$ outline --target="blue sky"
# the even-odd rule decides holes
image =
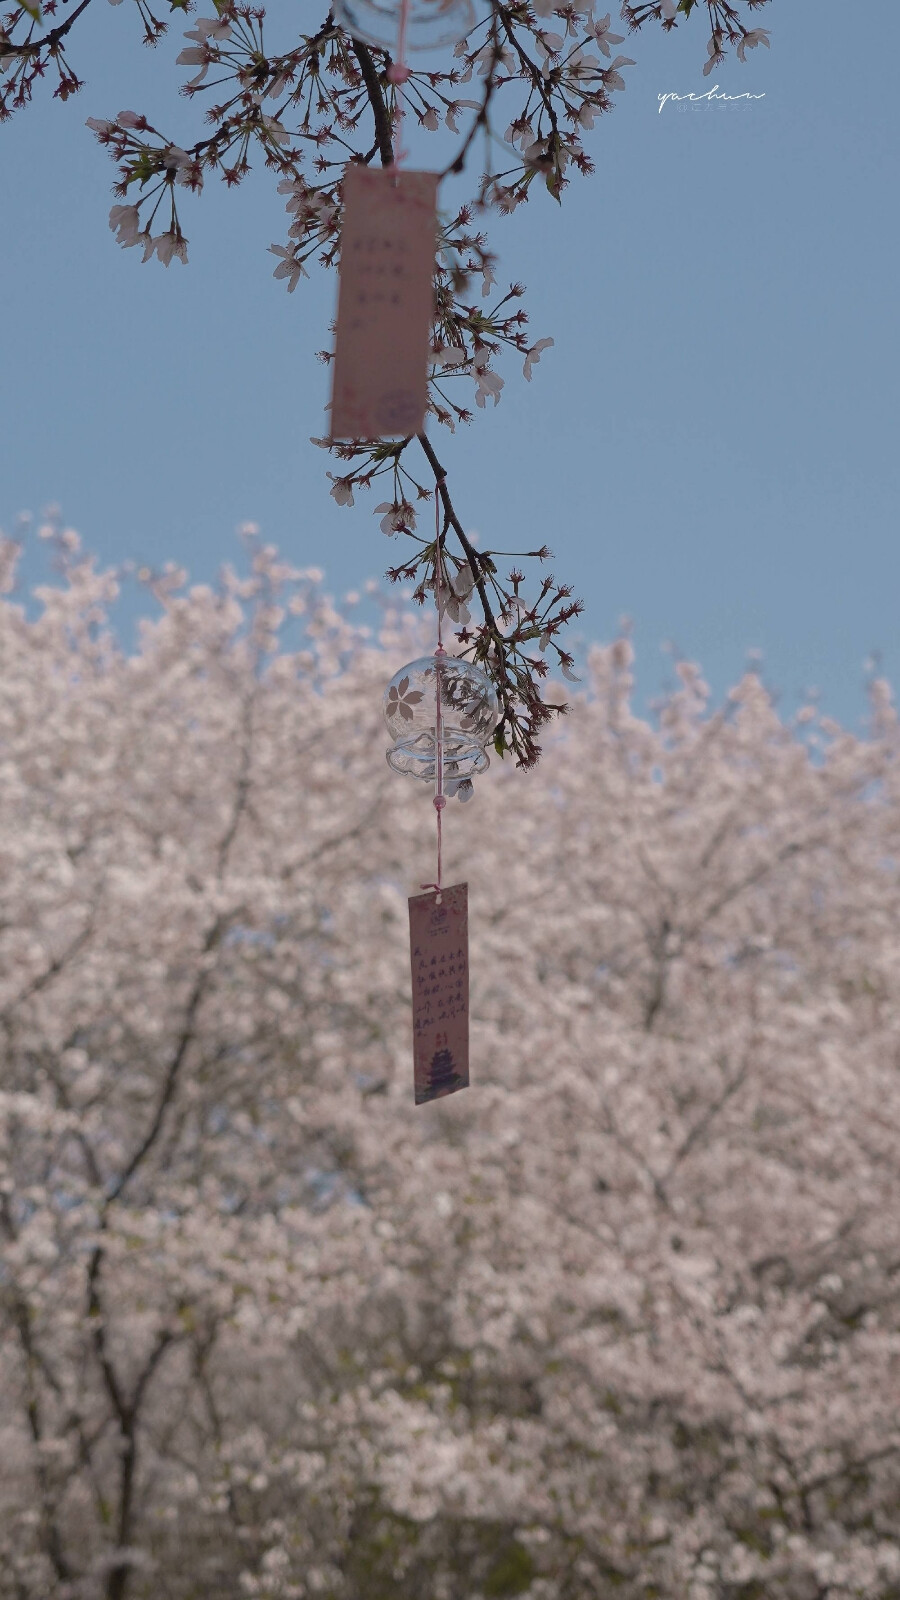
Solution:
[[[650,28],[619,48],[637,59],[614,111],[590,135],[597,175],[572,183],[560,211],[547,196],[492,226],[501,279],[525,281],[534,335],[554,338],[529,386],[511,364],[501,404],[455,436],[435,437],[462,518],[488,544],[511,549],[551,544],[554,571],[586,600],[581,640],[610,638],[623,614],[633,618],[641,694],[651,698],[667,676],[666,641],[700,663],[720,696],[756,649],[786,711],[815,687],[827,712],[855,724],[864,712],[864,658],[880,650],[887,675],[900,682],[898,550],[897,122],[894,68],[900,53],[900,9],[856,0],[851,28],[843,0],[775,0],[755,17],[773,41],[704,81],[705,33],[699,13],[670,37]],[[308,439],[324,431],[327,376],[313,352],[327,342],[335,285],[321,277],[286,295],[266,246],[285,237],[284,212],[271,175],[261,172],[237,193],[213,186],[183,207],[191,263],[165,269],[117,246],[106,225],[113,168],[84,125],[86,117],[140,109],[186,144],[196,137],[202,107],[177,98],[179,30],[154,53],[140,47],[134,8],[95,2],[78,28],[71,58],[88,85],[66,106],[44,97],[0,129],[0,361],[0,526],[10,531],[17,513],[55,501],[103,561],[181,561],[200,579],[237,554],[235,526],[250,518],[295,561],[322,566],[338,595],[401,558],[402,546],[383,538],[364,495],[352,511],[333,505],[324,472],[332,463]],[[660,92],[703,92],[711,86],[764,99],[657,111]],[[271,18],[319,20],[311,0],[275,0]]]

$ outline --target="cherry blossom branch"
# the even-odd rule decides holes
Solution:
[[[59,80],[54,96],[64,101],[82,87],[82,82],[67,65],[62,43],[91,0],[80,0],[80,4],[68,19],[37,40],[30,37],[40,14],[40,7],[33,11],[27,6],[21,6],[0,20],[0,122],[8,119],[16,109],[20,109],[30,100],[35,83],[43,77],[48,63],[52,60],[56,66]],[[28,36],[21,43],[12,38],[12,30],[28,16]],[[49,0],[44,10],[50,15],[56,8],[56,0]]]
[[[487,73],[481,103],[454,158],[444,169],[441,176],[445,177],[462,173],[471,147],[480,129],[489,130],[489,110],[497,85],[497,70],[502,63],[502,46],[496,24],[497,12],[492,10],[490,22],[492,46],[492,55],[489,69]]]
[[[562,625],[559,614],[555,621],[546,616],[537,624],[538,606],[530,610],[516,598],[521,574],[511,573],[512,591],[498,591],[505,607],[514,611],[516,624],[508,638],[501,632],[489,593],[489,583],[495,583],[496,567],[491,552],[479,553],[468,538],[453,505],[443,469],[427,436],[419,435],[419,443],[431,467],[444,515],[444,528],[433,556],[434,569],[444,566],[439,557],[447,527],[452,527],[463,551],[474,591],[478,593],[485,621],[474,643],[474,658],[489,670],[500,700],[501,718],[495,736],[495,747],[501,755],[508,748],[517,756],[519,765],[530,768],[540,757],[540,747],[535,738],[536,730],[554,714],[565,714],[565,705],[549,705],[541,699],[532,670],[537,664],[526,657],[526,671],[517,662],[521,641],[544,628],[548,645],[552,632]],[[526,553],[533,558],[544,560],[550,553],[545,549]],[[465,626],[456,636],[464,644],[472,638]],[[581,604],[577,602],[568,611],[574,615]],[[427,549],[421,559],[427,564],[430,555]],[[558,591],[564,599],[569,591]],[[571,659],[563,653],[565,664]],[[549,592],[546,579],[544,593]]]
[[[286,243],[270,247],[278,260],[275,273],[293,291],[314,262],[333,269],[339,258],[343,210],[342,179],[347,161],[393,161],[393,124],[399,92],[422,130],[459,132],[459,115],[469,114],[461,142],[444,173],[463,172],[479,132],[485,133],[487,162],[472,200],[441,226],[435,266],[435,304],[428,385],[428,415],[452,430],[501,398],[506,380],[497,369],[503,356],[521,357],[526,381],[552,339],[531,339],[520,283],[485,305],[496,283],[494,258],[474,221],[492,210],[508,214],[543,186],[559,202],[573,172],[588,175],[594,168],[583,139],[625,84],[620,69],[635,63],[611,52],[623,40],[586,0],[537,0],[531,5],[496,0],[455,49],[452,67],[411,73],[403,89],[387,90],[390,53],[345,33],[329,10],[322,27],[279,52],[270,50],[264,9],[241,0],[217,0],[215,14],[189,28],[178,62],[193,74],[184,86],[185,97],[221,90],[223,98],[206,112],[213,131],[186,147],[132,110],[88,122],[119,168],[110,223],[123,247],[142,246],[143,259],[186,263],[188,242],[179,215],[184,192],[199,194],[212,173],[233,187],[248,173],[253,148],[277,176],[290,218]],[[567,587],[545,579],[531,605],[520,592],[521,572],[501,585],[491,551],[478,556],[465,542],[445,482],[435,479],[446,521],[460,540],[459,582],[468,568],[486,620],[479,636],[457,634],[494,678],[504,710],[496,749],[512,749],[525,766],[537,760],[536,728],[552,714],[539,693],[552,651],[564,676],[572,677],[573,657],[556,642],[557,634],[582,609]],[[431,497],[408,473],[407,441],[327,441],[320,442],[352,469],[330,478],[337,503],[353,505],[353,490],[390,473],[393,497],[377,508],[384,531],[412,539],[419,553],[390,575],[420,578],[431,545],[415,529],[415,499]],[[718,59],[723,37],[734,38],[740,55],[766,38],[763,30],[746,30],[732,0],[706,0],[714,38],[707,68]],[[656,0],[623,8],[633,31],[652,15],[668,27],[692,12],[696,0]],[[37,45],[11,39],[26,13],[19,8],[0,27],[0,75]],[[512,118],[501,141],[491,125],[495,106],[508,102]],[[82,0],[74,15],[46,36],[54,50],[89,0]],[[456,91],[477,73],[485,80],[478,99],[461,98]],[[137,0],[150,39],[165,29],[141,0]],[[456,398],[460,385],[474,385],[474,408]],[[361,136],[367,108],[374,121],[374,145]],[[481,277],[481,304],[473,302],[469,286]],[[59,92],[71,93],[78,81],[66,76]],[[738,0],[752,10],[766,0]],[[553,31],[553,18],[565,23],[564,33]],[[522,649],[533,638],[537,654]]]
[[[98,1221],[99,1236],[92,1251],[87,1280],[87,1313],[92,1330],[95,1353],[105,1388],[119,1426],[121,1445],[117,1547],[124,1551],[129,1546],[132,1523],[137,1452],[137,1419],[146,1389],[164,1353],[176,1337],[169,1328],[161,1330],[156,1343],[133,1388],[131,1398],[127,1399],[108,1347],[102,1279],[110,1211],[158,1141],[168,1111],[173,1101],[188,1049],[194,1040],[197,1014],[214,975],[206,959],[218,945],[236,913],[215,918],[202,943],[200,969],[190,992],[177,1040],[149,1128],[117,1178],[108,1186]],[[220,885],[248,798],[252,698],[255,688],[243,709],[245,759],[239,769],[232,812],[216,853],[216,878]],[[123,1600],[131,1564],[121,1561],[109,1569],[105,1600]]]
[[[180,1074],[190,1046],[194,1038],[194,1026],[199,1008],[211,981],[211,969],[202,963],[201,969],[191,989],[176,1047],[171,1059],[149,1128],[109,1190],[107,1204],[120,1199],[126,1187],[139,1169],[157,1141],[168,1109],[174,1097]],[[226,919],[219,917],[215,922],[203,942],[202,951],[203,957],[208,956],[220,941]]]
[[[421,433],[417,438],[433,472],[435,480],[435,492],[439,494],[446,520],[453,528],[469,563],[474,579],[474,584],[482,604],[486,626],[495,643],[502,648],[503,640],[498,629],[482,574],[479,555],[469,540],[453,506],[446,480],[446,475],[427,436]]]
[[[55,1393],[59,1394],[60,1387],[54,1375],[49,1371],[36,1345],[32,1329],[32,1310],[18,1285],[13,1281],[7,1288],[13,1303],[13,1319],[21,1350],[25,1382],[25,1414],[34,1449],[34,1469],[38,1487],[44,1548],[58,1578],[62,1581],[69,1581],[74,1575],[65,1556],[57,1514],[57,1507],[48,1476],[45,1438],[38,1387],[35,1381],[35,1368],[41,1368]],[[8,1238],[15,1243],[16,1231],[10,1213],[8,1197],[4,1192],[0,1197],[0,1221]]]
[[[45,50],[49,53],[54,53],[56,48],[67,35],[77,20],[90,4],[92,0],[80,0],[80,3],[66,21],[50,30],[47,34],[36,40],[31,40],[18,45],[11,40],[3,41],[3,55],[36,57],[40,52]]]
[[[371,52],[367,45],[351,36],[351,43],[359,64],[375,123],[376,142],[382,166],[386,167],[393,164],[393,134],[391,122],[380,81]]]
[[[554,135],[558,137],[559,131],[558,117],[552,96],[548,90],[544,77],[537,64],[525,51],[517,34],[512,14],[505,5],[497,3],[495,7],[496,13],[502,22],[506,36],[519,59],[524,76],[531,81],[532,86],[538,95],[548,115]]]
[[[744,1084],[747,1078],[750,1062],[749,1052],[747,1050],[738,1069],[726,1082],[718,1096],[710,1103],[697,1121],[692,1126],[673,1154],[662,1180],[664,1186],[668,1184],[677,1169],[704,1136],[715,1119]]]
[[[24,1002],[38,994],[50,984],[66,967],[91,936],[94,925],[93,918],[79,932],[61,955],[53,959],[41,973],[29,983],[23,991],[8,1002],[0,1013],[0,1024],[6,1025],[9,1018]]]
[[[736,45],[738,60],[745,61],[747,49],[756,47],[761,43],[769,47],[768,31],[764,29],[747,29],[742,22],[736,5],[727,0],[705,0],[710,30],[710,37],[707,49],[708,59],[703,69],[706,76],[725,61],[724,41]],[[686,20],[698,5],[700,0],[623,0],[621,15],[631,31],[636,32],[649,20],[660,21],[665,31],[671,31],[677,26],[679,14]],[[760,9],[770,0],[743,0],[750,11]]]

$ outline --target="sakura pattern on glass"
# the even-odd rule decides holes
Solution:
[[[423,657],[397,669],[383,696],[384,718],[394,744],[386,753],[389,766],[396,772],[431,782],[437,775],[436,763],[440,746],[444,795],[465,801],[473,795],[472,778],[488,769],[490,760],[487,749],[499,717],[498,702],[488,676],[472,663],[456,657]],[[438,739],[438,699],[440,706],[440,735]]]

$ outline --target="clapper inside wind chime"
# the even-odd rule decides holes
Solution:
[[[384,713],[393,743],[386,756],[393,770],[432,785],[437,822],[437,881],[409,900],[412,982],[415,1102],[419,1105],[469,1085],[467,885],[442,886],[442,813],[450,795],[465,801],[472,793],[472,779],[489,765],[486,747],[499,721],[499,705],[491,681],[477,665],[444,653],[441,630],[444,593],[450,592],[443,558],[438,477],[435,488],[435,593],[438,612],[436,652],[398,670],[384,694]],[[332,371],[331,438],[367,442],[422,433],[425,424],[437,240],[437,174],[400,170],[398,152],[394,164],[377,171],[356,163],[345,168],[336,348]],[[338,0],[333,14],[351,35],[396,53],[386,76],[395,89],[395,150],[398,145],[404,88],[410,76],[404,50],[449,43],[463,37],[476,19],[469,0]]]

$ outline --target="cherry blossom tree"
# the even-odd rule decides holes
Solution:
[[[166,265],[188,259],[180,206],[214,177],[236,186],[248,173],[254,151],[277,181],[289,218],[286,242],[273,245],[277,276],[293,291],[313,261],[332,269],[340,254],[343,172],[347,162],[392,164],[398,118],[444,139],[437,158],[448,181],[478,161],[482,168],[466,201],[451,184],[441,218],[436,262],[429,409],[433,422],[453,429],[502,397],[504,357],[521,357],[526,380],[553,338],[531,336],[520,283],[499,284],[485,226],[491,213],[509,214],[537,192],[560,202],[573,174],[591,175],[594,163],[585,142],[624,86],[630,58],[616,52],[627,38],[587,0],[492,0],[450,58],[424,58],[402,85],[391,80],[391,54],[348,34],[330,9],[311,33],[298,29],[296,16],[233,0],[213,0],[213,15],[194,20],[178,60],[188,73],[182,92],[190,101],[207,94],[206,132],[193,140],[161,130],[147,113],[129,110],[87,122],[119,167],[110,224],[120,243]],[[528,768],[539,756],[538,734],[558,705],[541,695],[551,667],[570,676],[574,660],[559,635],[581,608],[568,585],[537,576],[526,591],[524,570],[500,571],[507,552],[472,547],[431,436],[395,440],[318,440],[341,464],[329,477],[336,502],[353,506],[355,493],[378,482],[386,496],[376,507],[384,532],[404,537],[411,549],[390,571],[390,578],[415,581],[420,601],[435,582],[457,603],[456,649],[482,663],[496,684],[502,711],[495,746]],[[64,101],[83,85],[68,53],[76,50],[74,27],[92,0],[16,0],[0,17],[0,120],[26,105],[45,77]],[[667,32],[703,13],[709,27],[704,73],[718,66],[731,46],[743,61],[748,48],[769,44],[768,30],[747,26],[765,0],[628,0],[620,9],[630,34],[655,21]],[[135,0],[145,43],[153,45],[168,28],[150,0]],[[437,496],[439,514],[421,532],[416,519]],[[538,537],[533,549],[512,554],[544,561],[551,553]],[[168,0],[169,14],[193,12],[193,0]]]
[[[589,679],[552,735],[554,759],[526,778],[496,767],[448,831],[449,877],[468,876],[472,903],[473,1092],[417,1109],[412,1105],[406,905],[430,859],[432,815],[425,790],[388,773],[378,710],[383,683],[424,642],[416,614],[386,607],[377,638],[256,538],[246,567],[193,589],[177,569],[146,577],[159,607],[129,654],[107,621],[119,581],[60,533],[61,577],[19,604],[12,544],[3,545],[0,653],[0,1593],[4,1600],[262,1600],[527,1596],[529,1600],[851,1600],[895,1600],[900,1592],[899,930],[900,736],[887,685],[873,681],[869,732],[855,737],[808,708],[786,722],[753,672],[716,708],[697,668],[684,663],[650,721],[632,709],[629,639],[590,652]]]

